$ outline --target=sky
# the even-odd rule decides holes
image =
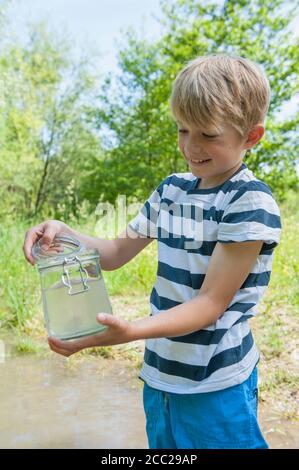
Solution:
[[[130,25],[139,33],[143,32],[144,36],[150,39],[157,39],[161,34],[161,27],[153,15],[161,16],[160,0],[34,0],[12,0],[8,13],[8,17],[13,25],[17,35],[25,37],[26,26],[27,22],[46,20],[51,29],[68,33],[74,38],[73,46],[79,50],[86,47],[93,51],[97,51],[101,54],[97,60],[96,66],[102,74],[117,70],[117,48],[115,40],[120,38],[120,30],[126,30]],[[293,113],[297,105],[299,98],[295,97],[283,110],[283,114],[289,114]],[[293,22],[293,33],[299,35],[299,16]]]
[[[14,26],[15,31],[20,37],[25,36],[26,22],[31,21],[37,21],[45,19],[51,28],[68,32],[75,40],[80,47],[86,44],[100,52],[99,66],[103,72],[115,70],[117,66],[115,39],[120,38],[120,30],[132,26],[138,31],[144,30],[145,36],[149,38],[158,38],[161,33],[159,24],[154,19],[152,15],[160,12],[159,0],[39,0],[14,0],[8,10],[8,15]]]

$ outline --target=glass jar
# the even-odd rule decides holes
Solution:
[[[72,339],[94,334],[105,330],[107,327],[98,323],[96,317],[99,312],[112,314],[112,309],[102,274],[99,259],[99,252],[95,250],[88,250],[77,240],[67,235],[56,236],[48,250],[44,251],[41,246],[39,241],[32,247],[32,254],[37,263],[40,276],[42,293],[43,307],[46,328],[49,336],[53,336],[65,340]]]

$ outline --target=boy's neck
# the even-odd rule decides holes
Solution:
[[[242,160],[241,162],[239,162],[232,168],[226,172],[219,175],[216,175],[210,178],[199,178],[199,182],[197,186],[197,189],[210,189],[214,187],[218,186],[225,182],[228,179],[239,169],[243,162]]]

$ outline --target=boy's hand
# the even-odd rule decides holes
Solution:
[[[49,345],[52,351],[67,357],[83,349],[91,347],[115,345],[129,342],[134,340],[133,329],[132,324],[125,320],[110,314],[100,314],[96,317],[98,322],[108,327],[105,331],[97,334],[76,340],[72,340],[64,341],[51,337],[48,338]]]
[[[56,235],[63,233],[67,233],[72,230],[64,223],[60,221],[56,220],[49,220],[37,225],[33,227],[26,232],[25,237],[23,248],[24,254],[27,261],[33,265],[36,263],[31,253],[32,246],[41,238],[41,245],[44,250],[48,249],[53,241]]]

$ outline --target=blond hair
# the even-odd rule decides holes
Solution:
[[[221,130],[221,124],[230,123],[240,135],[244,136],[256,124],[264,122],[269,105],[270,91],[268,80],[258,65],[245,58],[225,55],[210,55],[196,58],[188,63],[179,73],[174,81],[170,104],[171,110],[175,119],[183,123],[192,124],[207,129]]]

